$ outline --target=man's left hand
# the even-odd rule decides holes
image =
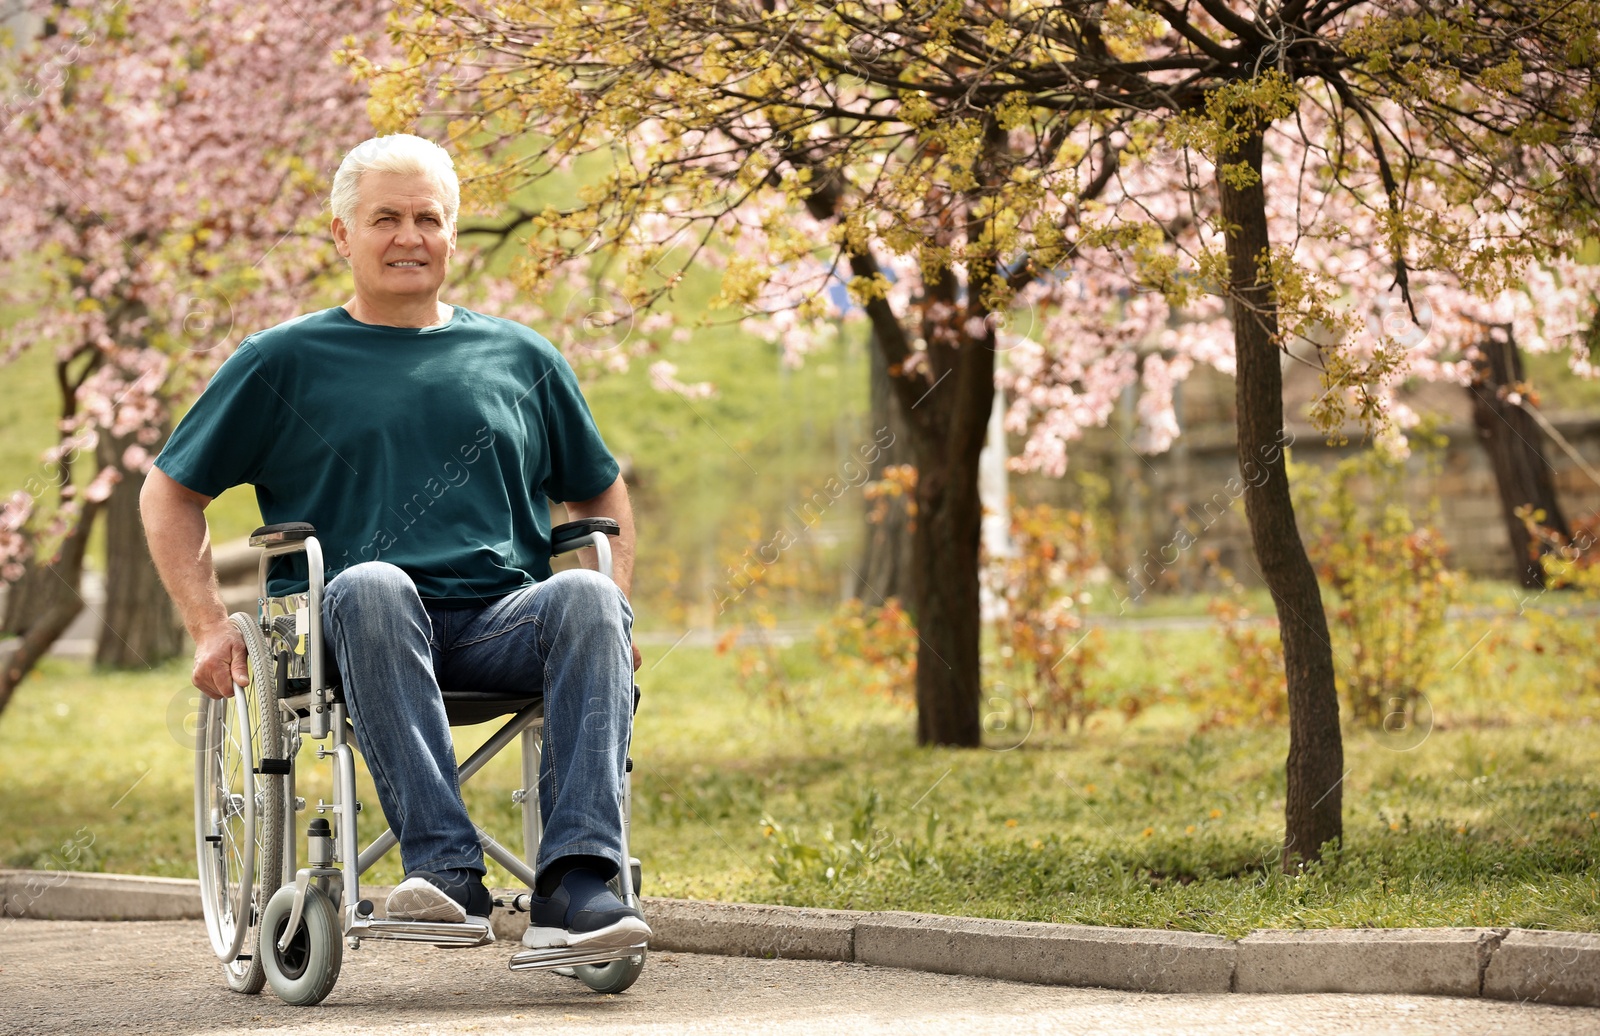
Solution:
[[[640,668],[642,664],[642,656],[638,647],[635,644],[632,648],[632,653],[633,671],[637,672]]]

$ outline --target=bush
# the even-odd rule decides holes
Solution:
[[[777,537],[766,532],[761,513],[751,506],[739,510],[740,535],[719,549],[719,559],[726,568],[727,579],[712,593],[719,623],[727,623],[716,643],[716,653],[732,655],[740,687],[753,696],[760,695],[773,710],[803,712],[801,682],[784,657],[774,633],[778,624],[778,602],[783,601],[792,607],[796,602],[826,597],[830,579],[811,543],[782,529]]]
[[[914,705],[918,638],[909,614],[896,598],[890,598],[882,607],[872,608],[855,599],[845,602],[828,621],[818,628],[816,643],[817,655],[833,674],[870,694],[880,696],[908,709]]]
[[[1292,483],[1300,489],[1296,507],[1305,517],[1310,536],[1309,550],[1325,587],[1335,597],[1330,612],[1338,684],[1352,719],[1373,729],[1396,723],[1397,714],[1410,721],[1437,669],[1435,663],[1448,608],[1460,578],[1447,569],[1448,548],[1435,527],[1415,521],[1404,501],[1405,463],[1379,449],[1371,449],[1320,472],[1291,464]]]
[[[1083,512],[1039,505],[1013,510],[1011,525],[1013,556],[994,560],[990,571],[998,573],[997,629],[1002,650],[1031,690],[1027,696],[1031,713],[1046,724],[1065,729],[1074,719],[1081,726],[1091,709],[1090,676],[1099,666],[1103,643],[1095,630],[1087,629],[1082,609],[1085,574],[1099,565],[1092,519]]]

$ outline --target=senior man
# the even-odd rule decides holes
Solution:
[[[626,488],[563,356],[528,327],[439,301],[456,242],[459,184],[449,155],[435,143],[406,134],[368,140],[347,153],[333,181],[331,235],[353,273],[355,294],[348,302],[248,336],[172,434],[142,490],[141,507],[152,557],[196,644],[193,683],[216,699],[248,681],[245,644],[226,619],[213,571],[205,507],[234,484],[254,485],[264,522],[309,521],[324,545],[329,574],[323,608],[326,642],[342,678],[346,704],[385,813],[398,836],[406,877],[386,902],[390,918],[484,923],[492,907],[480,845],[463,803],[440,687],[544,694],[546,726],[539,799],[545,822],[526,946],[626,947],[650,933],[639,911],[623,904],[606,885],[622,865],[621,798],[638,654],[631,644],[633,527]],[[564,501],[571,517],[611,516],[622,526],[613,552],[614,582],[586,569],[551,574],[548,500]]]

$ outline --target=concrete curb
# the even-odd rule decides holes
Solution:
[[[1243,993],[1390,993],[1476,997],[1482,994],[1482,976],[1506,931],[1502,929],[1362,929],[1356,930],[1257,931],[1239,940],[1234,989]]]
[[[644,904],[654,932],[653,950],[770,958],[829,960],[1037,983],[1180,993],[1376,993],[1475,997],[1600,1007],[1600,935],[1515,929],[1394,929],[1257,931],[1241,939],[1177,931],[1108,928],[892,912],[864,912],[705,902],[645,897]],[[56,871],[0,870],[0,916],[60,920],[175,920],[201,917],[198,883],[188,880]],[[508,943],[519,940],[525,920],[503,909],[494,914],[496,937]],[[388,887],[368,886],[362,893],[381,908]]]
[[[59,920],[177,920],[203,917],[198,883],[194,880],[58,871],[0,870],[0,917]]]
[[[866,964],[1048,984],[1101,987],[1154,992],[1226,993],[1230,992],[1236,946],[1225,937],[1195,933],[1094,927],[906,913],[868,913],[859,916],[855,932],[856,961]]]
[[[767,958],[850,961],[859,960],[857,942],[861,914],[857,912],[722,903],[643,897],[643,903],[653,934],[651,948],[670,951]]]
[[[1512,930],[1501,941],[1487,965],[1482,995],[1489,998],[1534,1001],[1546,1003],[1591,1006],[1600,1005],[1600,937],[1588,934],[1530,930]]]

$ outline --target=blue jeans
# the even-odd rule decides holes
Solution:
[[[357,740],[386,815],[399,840],[404,871],[485,870],[481,847],[463,804],[441,688],[544,697],[545,719],[539,800],[544,826],[536,872],[565,855],[597,856],[622,866],[622,795],[633,710],[631,607],[613,581],[590,570],[570,570],[481,607],[447,608],[425,605],[406,572],[382,561],[350,566],[328,583],[323,601],[325,643],[338,667]]]

